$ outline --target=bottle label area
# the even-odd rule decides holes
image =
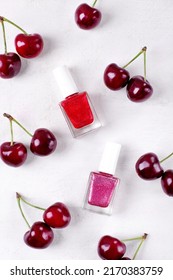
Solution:
[[[85,91],[81,93],[76,93],[68,97],[60,103],[60,107],[62,111],[73,137],[77,137],[89,132],[95,129],[100,127],[101,125],[100,121],[99,121],[88,95]]]
[[[62,106],[70,121],[74,127],[74,128],[79,129],[90,124],[94,121],[94,117],[88,101],[87,95],[84,91],[83,93],[77,93],[67,98],[63,101],[61,102],[61,106]]]
[[[119,179],[115,177],[105,173],[99,172],[92,172],[89,177],[87,193],[85,201],[84,208],[85,208],[89,210],[106,214],[111,214],[113,198],[114,198],[116,187],[117,187],[119,183]]]

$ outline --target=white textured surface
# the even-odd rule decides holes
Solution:
[[[173,243],[172,239],[173,225],[172,219],[173,207],[173,199],[166,196],[161,189],[160,181],[148,182],[141,180],[135,173],[134,166],[136,161],[143,153],[153,151],[161,158],[173,151],[173,139],[172,116],[173,101],[172,84],[173,71],[172,60],[173,0],[167,0],[133,0],[123,1],[119,0],[99,1],[97,7],[102,11],[103,19],[99,27],[91,31],[80,30],[74,23],[74,12],[76,8],[82,1],[78,0],[59,1],[55,0],[6,0],[1,2],[1,15],[14,21],[31,33],[39,32],[45,39],[45,49],[41,56],[32,60],[23,60],[23,66],[20,76],[10,80],[0,80],[0,143],[9,140],[9,122],[1,116],[5,112],[12,114],[26,126],[31,132],[40,127],[46,127],[53,131],[58,139],[58,147],[54,155],[44,158],[40,158],[29,153],[27,163],[18,169],[11,168],[0,161],[0,225],[1,229],[0,246],[0,258],[5,259],[98,259],[97,252],[97,243],[101,236],[107,234],[122,238],[132,237],[146,232],[150,233],[148,239],[138,255],[138,259],[173,259]],[[81,90],[87,90],[95,106],[97,112],[104,126],[99,130],[78,139],[72,138],[58,105],[58,97],[56,83],[52,74],[53,68],[66,64],[71,68],[76,81]],[[31,201],[45,208],[58,200],[68,204],[72,215],[72,221],[70,226],[63,230],[57,230],[54,243],[44,251],[31,249],[24,244],[23,235],[27,229],[20,215],[15,198],[15,191],[19,192]],[[88,212],[82,208],[89,172],[97,169],[105,142],[111,140],[123,144],[116,175],[122,180],[115,199],[114,214],[110,217]],[[125,89],[118,92],[111,92],[104,86],[102,77],[105,67],[110,63],[115,62],[121,66],[128,62],[145,44],[148,48],[147,59],[147,76],[154,89],[153,97],[146,102],[139,104],[132,103],[127,99]],[[24,209],[30,223],[41,219],[41,213],[26,206]],[[143,74],[142,57],[129,67],[130,75]],[[13,27],[6,25],[9,50],[14,51],[13,39],[17,32]],[[14,126],[15,139],[28,145],[30,140],[18,127]],[[173,168],[173,159],[168,159],[163,168]],[[129,247],[131,255],[136,244]],[[89,4],[93,1],[85,1]]]

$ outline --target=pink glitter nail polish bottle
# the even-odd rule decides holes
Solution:
[[[106,144],[98,170],[98,172],[91,172],[89,178],[86,199],[85,198],[84,208],[95,212],[96,212],[110,215],[112,211],[112,205],[115,193],[115,191],[118,185],[120,180],[114,176],[115,171],[121,147],[121,145],[114,142],[107,142]]]

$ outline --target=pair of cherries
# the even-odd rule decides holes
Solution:
[[[59,229],[64,228],[68,226],[71,220],[71,216],[69,211],[65,204],[61,203],[62,202],[57,202],[50,206],[46,209],[36,206],[28,202],[18,193],[16,193],[17,200],[19,208],[24,219],[30,230],[26,232],[24,236],[24,242],[29,246],[33,248],[39,249],[43,249],[48,247],[52,242],[54,238],[54,233],[52,229]],[[44,211],[43,216],[43,221],[39,221],[35,222],[32,226],[30,226],[23,212],[21,205],[21,201],[22,201],[26,204],[37,209]]]
[[[1,144],[0,149],[0,155],[2,160],[8,165],[14,167],[18,167],[22,165],[23,165],[27,158],[27,149],[23,143],[18,142],[14,142],[13,137],[13,128],[12,123],[14,122],[20,126],[31,138],[30,147],[30,151],[34,154],[38,156],[47,156],[54,152],[57,146],[57,142],[56,138],[52,132],[45,128],[40,128],[36,130],[35,131],[33,135],[27,130],[15,119],[10,115],[5,113],[4,112],[4,116],[8,118],[10,122],[11,140],[10,142],[5,142]]]
[[[164,192],[169,196],[173,196],[173,170],[169,169],[169,170],[164,171],[161,165],[161,163],[162,163],[173,155],[173,153],[170,154],[166,157],[160,161],[159,162],[158,156],[154,153],[150,153],[152,152],[142,155],[137,161],[135,167],[136,171],[140,178],[144,179],[145,180],[154,180],[160,178],[161,178],[161,185]]]
[[[4,46],[4,54],[0,54],[0,77],[6,79],[12,78],[16,76],[20,71],[21,67],[21,61],[20,56],[27,59],[33,58],[38,56],[41,52],[43,48],[44,43],[42,37],[38,34],[29,34],[19,26],[10,20],[4,17],[0,16],[0,21],[2,25],[3,32]],[[15,43],[16,52],[18,53],[12,52],[8,52],[7,50],[6,35],[4,22],[7,22],[11,24],[20,30],[22,33],[18,34],[15,38],[14,45]]]
[[[136,56],[125,65],[123,67],[119,67],[117,64],[113,63],[109,64],[106,68],[104,72],[104,77],[103,77],[105,85],[111,90],[116,91],[121,89],[125,87],[126,85],[127,96],[131,101],[136,102],[142,102],[146,100],[152,95],[153,91],[152,87],[146,78],[146,53],[147,49],[145,46]],[[125,68],[130,65],[133,61],[141,55],[142,54],[144,54],[144,76],[142,76],[138,75],[131,78],[129,73]]]
[[[101,258],[105,260],[134,260],[136,257],[144,241],[147,237],[148,234],[145,233],[143,236],[133,238],[122,240],[122,241],[114,237],[107,235],[103,236],[100,240],[98,244],[98,254],[100,257]],[[123,242],[135,241],[133,240],[138,240],[140,241],[139,245],[136,250],[132,259],[128,257],[124,256],[126,252],[126,244]]]

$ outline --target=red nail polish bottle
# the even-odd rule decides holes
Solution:
[[[58,84],[59,89],[61,93],[64,98],[60,103],[60,107],[63,113],[73,137],[77,137],[88,132],[93,130],[101,126],[97,116],[87,92],[79,92],[79,91],[67,67],[63,66],[64,67],[59,67],[55,69],[53,73]]]

